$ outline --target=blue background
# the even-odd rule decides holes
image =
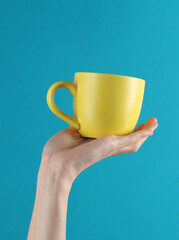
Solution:
[[[51,113],[46,104],[46,93],[51,84],[60,80],[73,81],[74,73],[80,71],[111,73],[139,77],[146,80],[146,87],[142,110],[138,124],[146,121],[148,117],[154,116],[158,118],[159,126],[155,133],[143,146],[137,153],[110,157],[100,162],[81,173],[74,183],[69,198],[67,229],[67,239],[140,240],[171,240],[179,239],[179,171],[178,138],[177,134],[179,129],[178,97],[179,55],[179,16],[178,12],[179,4],[178,0],[133,0],[109,1],[105,0],[47,1],[41,0],[21,1],[6,0],[0,2],[0,65],[1,109],[0,113],[1,129],[0,139],[1,153],[0,182],[1,186],[0,201],[0,235],[2,239],[26,239],[35,196],[37,174],[41,158],[41,153],[46,140],[61,129],[69,126]],[[72,97],[66,89],[60,89],[55,100],[62,110],[72,115]]]

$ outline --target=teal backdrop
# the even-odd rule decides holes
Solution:
[[[29,1],[17,0],[0,1],[0,99],[1,104],[0,117],[1,124],[0,137],[1,155],[0,178],[0,233],[1,239],[26,239],[35,196],[37,175],[43,147],[45,143],[53,134],[69,125],[54,115],[48,108],[46,102],[46,93],[51,84],[60,80],[73,81],[74,73],[80,71],[110,73],[138,77],[146,80],[146,87],[142,110],[138,124],[145,122],[151,116],[158,118],[159,126],[155,133],[143,146],[137,153],[110,157],[100,162],[81,173],[74,183],[69,198],[67,225],[67,240],[91,239],[112,240],[179,240],[179,158],[178,149],[179,113],[178,109],[179,77],[179,0],[111,0],[91,0],[61,1],[33,0]],[[55,98],[58,106],[64,111],[72,115],[72,97],[68,91],[61,88]]]

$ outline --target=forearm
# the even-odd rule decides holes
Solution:
[[[45,145],[42,157],[42,161],[38,176],[36,198],[28,236],[28,240],[66,240],[66,221],[68,197],[72,183],[80,172],[104,158],[110,156],[133,152],[136,152],[147,138],[152,135],[154,130],[157,128],[158,124],[156,118],[150,118],[145,124],[141,125],[131,134],[124,136],[107,135],[97,139],[90,139],[82,138],[76,129],[70,126],[70,127],[59,132],[52,137]]]
[[[55,239],[62,240],[66,240],[66,221],[67,209],[68,197],[71,186],[70,181],[64,177],[60,167],[51,169],[48,167],[43,167],[43,169],[40,169],[38,177],[37,186],[36,196],[33,213],[29,230],[28,236],[28,240],[57,240]]]

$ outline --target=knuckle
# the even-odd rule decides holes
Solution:
[[[149,129],[148,129],[143,132],[143,136],[146,137],[151,136],[153,133],[153,131]]]

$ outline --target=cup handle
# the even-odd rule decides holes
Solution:
[[[70,91],[73,96],[75,96],[77,90],[77,86],[76,83],[74,83],[67,81],[61,81],[54,83],[49,89],[47,95],[47,102],[48,106],[52,112],[60,118],[67,122],[68,123],[72,126],[79,130],[80,128],[80,124],[77,118],[78,117],[73,117],[65,113],[58,108],[55,104],[54,99],[54,95],[57,89],[62,88],[62,87],[66,88]]]

